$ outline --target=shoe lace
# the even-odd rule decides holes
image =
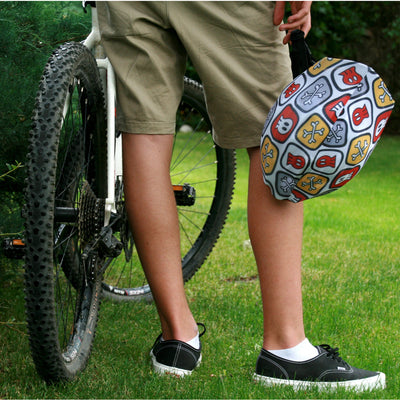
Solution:
[[[199,323],[198,321],[197,325],[203,329],[201,333],[200,332],[199,330],[199,337],[201,337],[205,334],[206,330],[206,328],[204,324],[203,323]]]
[[[339,348],[333,348],[329,345],[327,344],[323,344],[319,346],[322,347],[327,353],[327,357],[329,357],[333,359],[339,361],[337,362],[341,362],[343,361],[341,357],[339,355]]]

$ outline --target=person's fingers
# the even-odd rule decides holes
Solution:
[[[290,40],[290,35],[293,30],[298,29],[302,30],[305,34],[306,37],[311,28],[311,11],[310,13],[311,6],[311,2],[292,2],[292,15],[288,18],[287,22],[279,26],[279,30],[288,32],[284,39],[282,43],[287,44]]]
[[[285,12],[285,1],[277,1],[275,5],[274,11],[273,20],[274,25],[280,25],[283,20]]]

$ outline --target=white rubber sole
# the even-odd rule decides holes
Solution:
[[[156,358],[151,350],[150,354],[152,361],[153,367],[155,372],[161,375],[172,375],[178,377],[182,377],[189,376],[192,374],[193,370],[187,370],[169,366],[157,362]],[[198,359],[195,369],[199,366],[201,362],[202,357],[201,354],[199,359],[199,361]]]
[[[299,390],[315,388],[322,390],[334,390],[340,388],[344,388],[360,392],[365,391],[369,391],[377,389],[385,389],[386,385],[386,377],[384,373],[379,372],[378,375],[363,379],[346,381],[330,382],[320,382],[306,381],[283,379],[268,377],[256,374],[254,374],[254,380],[263,384],[266,386],[276,386],[281,385],[286,386],[290,386],[295,390]]]

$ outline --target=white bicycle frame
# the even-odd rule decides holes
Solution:
[[[111,64],[107,57],[105,57],[104,51],[100,43],[101,38],[99,28],[97,13],[97,9],[92,6],[92,29],[90,33],[83,43],[87,48],[93,51],[102,79],[106,103],[107,124],[107,195],[105,205],[105,226],[109,223],[110,217],[112,212],[116,212],[115,195],[115,181],[122,178],[122,136],[116,134],[115,119],[116,90],[115,83],[115,75]]]

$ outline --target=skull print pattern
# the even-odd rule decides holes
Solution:
[[[367,65],[353,61],[326,57],[315,64],[301,74],[284,89],[268,115],[261,138],[261,159],[264,182],[269,186],[276,199],[298,202],[332,192],[343,186],[355,177],[368,159],[382,134],[394,106],[394,101],[386,85],[376,72]]]

